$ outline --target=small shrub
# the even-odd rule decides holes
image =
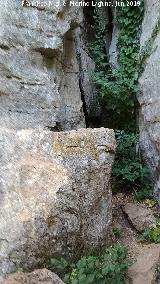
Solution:
[[[144,232],[142,236],[142,240],[148,241],[151,242],[159,243],[160,241],[160,215],[158,215],[156,219],[156,223],[149,226]]]
[[[137,193],[137,198],[143,197],[142,196],[142,192],[143,192],[145,198],[150,196],[151,185],[149,181],[149,173],[148,169],[144,166],[143,165],[139,156],[136,152],[136,147],[138,140],[138,136],[136,133],[132,132],[126,132],[122,130],[117,130],[116,133],[117,150],[113,171],[114,190],[116,191],[120,189],[134,189],[136,192],[141,189],[141,190],[144,189],[141,191],[141,195],[140,197],[140,193]]]
[[[151,242],[159,243],[160,241],[160,223],[155,223],[157,224],[150,225],[149,228],[148,228],[144,231],[143,236],[142,235],[143,240]]]
[[[102,254],[98,256],[84,256],[75,264],[68,264],[65,260],[61,259],[60,261],[53,259],[51,261],[52,269],[60,275],[63,280],[66,284],[107,284],[105,283],[112,284],[121,284],[126,283],[126,277],[129,264],[128,263],[127,255],[127,251],[124,247],[120,246],[116,246],[115,248],[111,248],[107,250]]]
[[[153,190],[152,192],[150,184],[147,184],[143,187],[136,193],[135,198],[136,201],[140,201],[145,200],[147,201],[146,204],[147,205],[148,205],[154,202],[155,204],[155,200],[153,198]],[[148,202],[149,199],[150,202]],[[153,206],[148,206],[151,207]]]
[[[144,202],[149,208],[152,208],[156,206],[157,204],[157,200],[156,200],[152,198],[150,199],[145,199]]]

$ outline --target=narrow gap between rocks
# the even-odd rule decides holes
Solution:
[[[94,104],[94,105],[97,110],[93,112],[89,107],[86,101],[86,96],[84,82],[85,72],[90,72],[90,70],[83,70],[83,66],[81,57],[82,55],[77,48],[77,55],[79,66],[79,86],[81,94],[81,98],[83,105],[83,110],[85,118],[86,128],[98,128],[103,127],[110,128],[110,124],[111,114],[106,108],[102,103],[101,105],[99,98],[98,89],[96,89],[96,97],[90,99],[90,105]],[[80,46],[88,53],[88,57],[92,59],[92,55],[87,46],[94,42],[96,35],[96,31],[94,30],[95,18],[95,8],[91,4],[90,0],[90,6],[85,6],[83,12],[84,16],[84,20],[83,25],[79,31],[78,36],[83,38],[83,46]],[[100,11],[100,16],[105,17],[107,20],[105,24],[106,26],[105,34],[103,39],[104,43],[104,53],[106,57],[106,63],[109,64],[109,51],[112,39],[113,31],[113,12],[110,7],[103,7]],[[92,79],[90,77],[90,84],[94,84],[91,83]],[[77,44],[82,44],[81,42]]]

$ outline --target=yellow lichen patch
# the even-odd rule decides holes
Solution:
[[[63,133],[56,133],[54,137],[53,145],[56,150],[56,156],[60,156],[64,157],[69,156],[73,156],[77,155],[79,157],[84,154],[85,154],[86,150],[90,150],[96,159],[98,157],[98,153],[96,145],[96,142],[93,136],[91,137],[85,137],[87,136],[81,137],[78,135],[73,136],[73,135],[68,136]]]

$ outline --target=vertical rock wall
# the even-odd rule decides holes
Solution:
[[[15,0],[12,1],[6,0],[0,2],[0,100],[0,125],[4,127],[21,129],[28,128],[49,127],[53,129],[57,126],[63,129],[68,129],[77,128],[85,126],[81,97],[79,86],[78,70],[73,33],[74,30],[82,21],[83,12],[81,8],[64,6],[61,1],[59,7],[54,6],[38,7],[22,7],[21,1]]]
[[[141,50],[146,48],[148,40],[150,39],[150,44],[151,54],[147,58],[144,63],[144,70],[140,77],[139,82],[141,93],[138,98],[140,106],[139,117],[140,143],[143,153],[144,157],[150,168],[153,176],[154,181],[155,193],[156,197],[160,200],[160,23],[157,30],[156,34],[156,38],[153,37],[153,32],[159,20],[160,21],[160,2],[155,0],[145,0],[145,12],[144,19],[142,27],[141,42]]]

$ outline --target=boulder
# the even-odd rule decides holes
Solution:
[[[6,284],[64,284],[64,283],[57,275],[50,271],[46,269],[39,269],[29,273],[24,273],[20,272],[12,275],[8,277],[8,279],[3,283]]]
[[[129,268],[128,272],[129,284],[149,284],[156,283],[157,273],[160,268],[160,245],[153,245],[155,244],[148,246],[145,247],[137,258],[137,261]]]
[[[93,129],[82,129],[65,132],[55,132],[44,130],[36,130],[30,129],[26,130],[13,130],[0,128],[0,155],[1,159],[0,170],[0,276],[2,277],[18,268],[30,269],[38,267],[47,261],[52,257],[58,257],[62,256],[68,259],[77,259],[83,254],[92,249],[98,249],[107,245],[110,241],[111,207],[111,199],[110,180],[112,164],[114,159],[115,145],[114,131],[105,128]]]
[[[131,203],[127,203],[123,208],[124,212],[127,214],[128,218],[131,222],[134,227],[140,232],[144,231],[148,226],[155,223],[155,219],[151,210],[139,204]]]

